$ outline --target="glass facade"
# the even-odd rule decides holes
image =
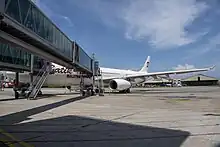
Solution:
[[[79,63],[79,52],[80,48],[78,44],[75,43],[75,54],[74,61],[78,63]]]
[[[72,41],[63,34],[45,15],[32,3],[28,0],[5,0],[5,14],[6,14],[15,20],[41,37],[49,42],[61,53],[72,61]]]
[[[8,44],[0,42],[0,62],[1,62],[7,63],[15,65],[25,66],[25,67],[30,69],[31,59],[31,55],[30,53],[25,51],[24,49],[12,46]],[[43,67],[44,59],[40,58],[41,57],[34,56],[34,69],[41,69]]]
[[[8,44],[2,43],[0,43],[0,61],[6,63],[18,65],[23,66],[30,67],[30,64],[31,54],[19,48],[13,47]]]
[[[83,49],[79,48],[79,64],[85,67],[86,69],[91,70],[92,70],[91,64],[92,60],[85,52]]]
[[[74,60],[74,62],[79,64],[85,68],[86,69],[90,71],[92,71],[92,63],[91,65],[92,60],[91,57],[89,57],[83,49],[76,43],[75,44],[75,52],[74,57],[75,55]]]
[[[34,69],[41,69],[43,67],[44,63],[45,60],[37,56],[34,56]]]
[[[94,63],[94,70],[95,74],[97,74],[99,69],[99,63],[100,62],[96,61]]]

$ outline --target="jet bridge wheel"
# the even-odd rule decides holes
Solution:
[[[16,90],[15,93],[15,99],[19,99],[19,94]]]
[[[84,91],[82,91],[82,96],[85,96],[86,94],[86,92]]]
[[[38,92],[38,95],[42,95],[43,94],[41,90]]]
[[[94,96],[95,94],[95,93],[93,89],[91,89],[91,96]]]
[[[97,94],[99,93],[99,89],[97,87],[95,90],[96,95]]]
[[[100,93],[103,93],[105,91],[102,89],[100,89]]]
[[[30,91],[26,93],[25,98],[28,98],[31,93]]]

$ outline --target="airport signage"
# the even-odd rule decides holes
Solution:
[[[89,75],[85,74],[81,74],[81,75],[78,73],[74,71],[76,70],[72,69],[60,68],[56,68],[52,69],[51,75],[52,74],[66,74],[66,77],[69,78],[80,78],[82,76],[84,78],[89,78]]]
[[[70,74],[74,72],[74,69],[60,68],[53,68],[51,74],[61,73],[66,74]]]

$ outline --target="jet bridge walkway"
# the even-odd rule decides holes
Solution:
[[[31,54],[47,61],[56,63],[63,66],[67,68],[74,69],[85,74],[92,76],[93,74],[92,66],[93,62],[92,58],[86,54],[84,50],[75,42],[71,40],[49,19],[32,1],[28,0],[0,0],[0,49],[1,47],[0,56],[0,70],[12,70],[17,72],[24,71],[30,71],[32,67],[31,66]]]
[[[40,57],[51,62],[53,62],[68,68],[78,67],[78,69],[88,73],[92,73],[91,64],[91,57],[87,56],[83,49],[79,47],[78,52],[75,52],[75,43],[66,36],[46,15],[30,0],[0,0],[0,41],[4,43],[24,49],[28,52]],[[79,59],[81,60],[74,60]]]

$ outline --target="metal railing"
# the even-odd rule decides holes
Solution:
[[[29,89],[30,93],[28,97],[28,99],[35,99],[37,96],[40,90],[48,76],[50,72],[50,64],[44,64],[44,65],[39,72],[32,84],[31,84]]]

